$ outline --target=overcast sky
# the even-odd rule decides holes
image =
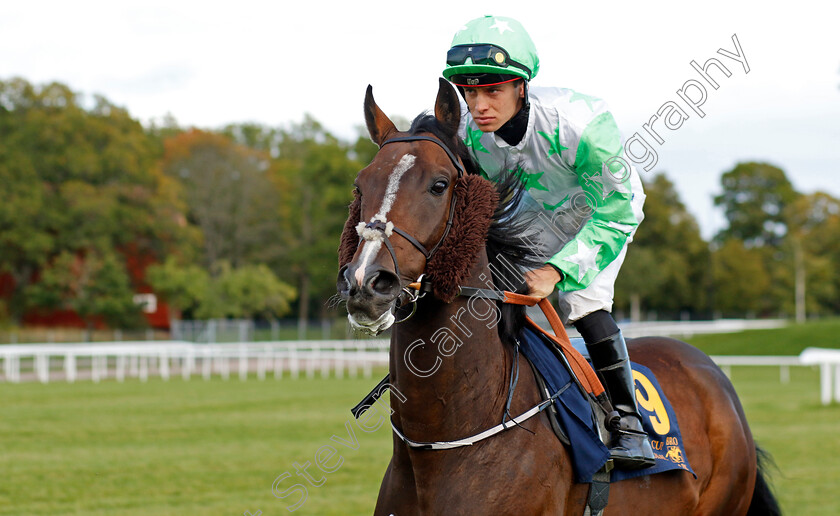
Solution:
[[[840,8],[837,3],[811,0],[793,3],[717,1],[689,2],[460,2],[427,0],[420,2],[239,1],[233,2],[158,0],[3,2],[0,11],[0,79],[21,76],[34,83],[57,80],[84,94],[102,94],[144,122],[171,113],[181,125],[214,128],[233,122],[252,121],[274,126],[300,121],[307,112],[340,137],[352,139],[363,122],[362,103],[365,87],[372,83],[377,102],[387,113],[409,119],[432,106],[444,58],[454,33],[468,20],[486,14],[511,16],[522,22],[537,45],[542,66],[533,86],[563,86],[607,100],[626,138],[639,131],[658,153],[658,164],[646,176],[665,170],[708,238],[724,224],[721,214],[712,208],[712,196],[719,191],[719,176],[740,161],[764,160],[783,168],[798,190],[809,193],[820,189],[840,197],[840,33],[836,26]],[[677,93],[688,80],[702,80],[689,62],[703,64],[714,56],[732,72],[728,78],[713,70],[719,89],[708,88],[702,118],[682,104],[691,117],[676,131],[661,129],[662,144],[655,143],[642,127],[666,101],[683,103]],[[735,53],[732,35],[736,34],[749,68],[716,52],[721,48]]]

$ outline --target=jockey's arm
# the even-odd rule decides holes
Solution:
[[[574,163],[579,185],[585,192],[591,215],[579,232],[548,260],[547,265],[552,266],[562,273],[556,287],[562,291],[574,291],[586,288],[600,272],[616,258],[641,221],[641,209],[634,210],[634,195],[639,192],[642,201],[641,182],[631,174],[638,174],[626,160],[614,160],[623,156],[620,133],[610,111],[604,111],[592,120],[582,132]],[[604,169],[604,163],[614,163],[616,170],[612,173]],[[619,169],[623,162],[631,169],[625,173]]]

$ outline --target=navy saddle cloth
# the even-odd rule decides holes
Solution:
[[[590,483],[594,474],[603,467],[609,457],[609,451],[599,437],[593,411],[587,397],[574,382],[568,369],[555,354],[556,345],[537,330],[527,325],[521,332],[519,343],[520,350],[541,374],[551,394],[564,390],[555,401],[560,423],[572,444],[569,446],[576,482]],[[637,399],[644,429],[649,434],[657,463],[652,467],[640,470],[612,470],[611,482],[678,469],[684,470],[694,474],[687,461],[675,413],[651,371],[647,367],[631,362],[635,380]]]

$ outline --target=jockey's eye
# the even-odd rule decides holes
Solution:
[[[439,196],[446,192],[449,183],[445,180],[438,180],[431,186],[430,191],[435,195]]]

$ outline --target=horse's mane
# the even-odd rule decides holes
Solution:
[[[524,185],[517,171],[521,168],[504,166],[506,170],[494,184],[499,201],[493,214],[485,246],[495,288],[520,293],[528,293],[523,272],[541,266],[544,262],[523,236],[532,236],[530,230],[532,218],[526,214],[518,213],[524,192]],[[421,133],[430,133],[439,139],[456,155],[460,157],[468,174],[487,176],[472,158],[465,144],[455,134],[451,134],[433,115],[424,113],[415,118],[408,132],[413,135]],[[525,322],[525,306],[498,303],[502,318],[498,326],[500,336],[504,342],[512,342]]]

